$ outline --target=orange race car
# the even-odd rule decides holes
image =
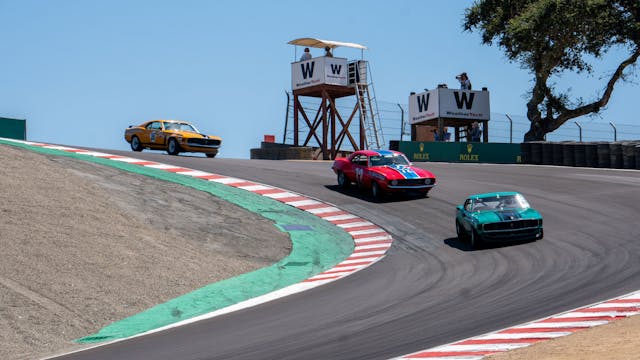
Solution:
[[[142,151],[143,149],[164,150],[171,155],[177,155],[181,152],[197,152],[204,153],[208,158],[212,158],[216,156],[222,141],[220,137],[202,134],[191,124],[185,121],[169,120],[151,120],[143,123],[137,126],[130,126],[125,130],[124,137],[126,141],[130,144],[133,151]]]

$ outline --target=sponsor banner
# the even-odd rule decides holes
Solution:
[[[291,65],[292,77],[292,89],[295,90],[307,87],[323,84],[327,84],[343,86],[347,86],[348,80],[348,70],[347,59],[343,58],[323,57],[319,57],[304,61],[292,63]]]
[[[439,93],[436,89],[418,94],[410,95],[409,100],[409,119],[411,124],[420,123],[424,121],[434,119],[439,117],[439,110],[438,97]]]
[[[0,117],[0,137],[15,139],[20,140],[26,140],[26,120],[22,119],[17,119]]]
[[[429,120],[439,118],[448,118],[472,120],[490,120],[489,91],[476,91],[442,88],[438,88],[418,94],[409,95],[409,119],[411,124],[419,123]]]
[[[401,141],[399,144],[399,151],[403,152],[412,161],[419,162],[424,161],[447,162],[495,163],[514,164],[521,163],[521,159],[520,144],[496,143],[479,143],[457,142],[421,142]]]

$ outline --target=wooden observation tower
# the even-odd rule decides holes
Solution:
[[[349,61],[345,58],[336,57],[327,55],[291,63],[293,100],[293,146],[309,146],[310,140],[315,139],[320,149],[323,160],[335,159],[346,139],[354,150],[384,147],[384,143],[372,83],[368,81],[368,63],[364,60]],[[360,49],[363,54],[366,47],[358,44],[307,38],[291,40],[288,44],[305,47],[322,49],[322,54],[328,48],[331,54],[336,47],[346,47]],[[301,97],[313,97],[321,100],[315,114],[307,113],[302,105]],[[336,105],[336,98],[354,97],[353,109],[342,115]],[[309,130],[302,142],[300,136],[300,121],[304,121]],[[351,133],[350,128],[357,126],[359,130],[357,140]]]

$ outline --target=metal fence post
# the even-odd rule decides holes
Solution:
[[[609,122],[610,126],[613,128],[614,132],[614,142],[618,141],[617,140],[617,129],[615,125],[611,122]]]
[[[508,119],[510,123],[510,143],[514,142],[512,141],[513,127],[513,122],[511,118],[508,114],[505,114],[505,115]]]
[[[403,136],[405,132],[404,129],[404,110],[400,104],[395,104],[400,108],[401,114],[401,122],[400,137],[400,141],[403,141]]]
[[[288,91],[285,91],[285,93],[287,97],[287,101],[286,110],[285,121],[284,132],[283,137],[282,144],[286,144],[286,140],[288,124],[288,120],[290,104],[290,95]]]
[[[580,124],[576,121],[577,122],[573,122],[578,126],[579,130],[579,142],[582,142],[582,128]]]

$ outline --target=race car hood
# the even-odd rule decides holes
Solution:
[[[540,219],[541,217],[539,213],[535,210],[530,208],[528,209],[507,209],[503,210],[487,211],[475,212],[472,216],[480,223],[492,223],[506,221],[525,219]]]
[[[434,178],[435,176],[428,171],[417,167],[405,165],[386,165],[384,166],[373,167],[369,169],[369,170],[375,173],[382,175],[389,180],[411,179],[426,178]]]

